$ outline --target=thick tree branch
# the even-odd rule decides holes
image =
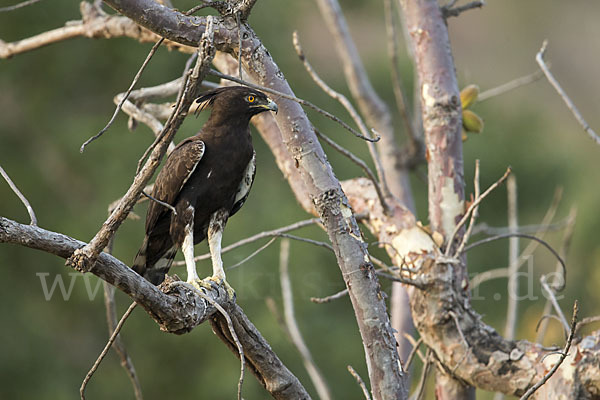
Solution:
[[[100,12],[93,5],[86,1],[80,3],[81,20],[67,22],[64,27],[57,28],[16,42],[7,43],[0,40],[0,59],[9,58],[15,55],[30,51],[55,43],[77,37],[100,38],[130,37],[143,43],[150,42],[156,42],[160,36],[142,27],[126,17],[115,15],[108,15]],[[194,48],[171,41],[166,41],[165,45],[171,48],[186,52],[193,52]]]
[[[415,290],[410,293],[411,306],[416,325],[425,344],[432,349],[446,373],[462,382],[485,390],[519,396],[543,377],[557,359],[545,356],[549,353],[543,346],[523,340],[517,341],[505,340],[492,328],[481,321],[481,317],[471,307],[463,291],[456,292],[455,277],[452,272],[459,264],[448,264],[444,262],[435,262],[442,253],[431,237],[420,228],[410,213],[399,213],[391,217],[386,216],[375,202],[368,200],[376,197],[375,190],[366,178],[344,182],[344,186],[355,212],[370,213],[366,225],[382,242],[392,243],[393,248],[387,246],[388,253],[396,265],[401,265],[403,260],[411,259],[419,274],[434,278],[426,292]],[[539,398],[556,398],[551,393],[563,393],[567,399],[579,396],[600,394],[600,336],[600,330],[578,342],[576,351],[571,352],[558,373],[539,390]],[[571,361],[583,356],[579,362]]]
[[[447,241],[454,227],[464,211],[464,189],[461,130],[462,125],[460,98],[449,41],[448,31],[436,0],[419,0],[417,1],[400,1],[406,19],[408,31],[412,40],[415,51],[416,68],[420,78],[420,98],[426,142],[426,154],[428,162],[429,218],[432,230],[440,232]]]
[[[137,274],[126,265],[109,254],[101,253],[90,272],[127,294],[142,307],[158,323],[161,330],[172,333],[181,334],[188,332],[201,323],[214,318],[222,322],[225,332],[230,335],[226,321],[211,303],[197,294],[195,289],[189,288],[182,284],[174,284],[175,280],[169,276],[160,288],[155,286]],[[287,369],[255,327],[249,321],[239,306],[230,301],[223,287],[216,290],[205,291],[205,295],[209,297],[227,310],[233,322],[234,328],[244,349],[245,356],[258,380],[275,399],[310,399],[309,395],[295,376]],[[86,244],[62,234],[48,231],[38,227],[20,224],[0,216],[0,243],[10,243],[40,250],[66,259],[76,250]],[[233,353],[239,355],[235,343],[228,341]]]

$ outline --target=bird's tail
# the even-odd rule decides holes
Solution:
[[[153,257],[149,254],[149,237],[146,236],[133,262],[132,269],[152,283],[156,285],[160,284],[163,281],[166,274],[170,268],[177,252],[177,247],[173,246],[163,253],[159,258]]]

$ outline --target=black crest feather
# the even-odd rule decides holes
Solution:
[[[228,89],[228,87],[220,87],[215,89],[204,92],[201,96],[196,99],[195,102],[198,106],[194,112],[196,116],[201,112],[207,108],[212,106],[217,96]]]

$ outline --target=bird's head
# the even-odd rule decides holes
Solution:
[[[245,116],[249,119],[255,115],[265,111],[278,111],[277,105],[263,93],[257,90],[243,86],[231,86],[218,88],[204,93],[194,101],[198,104],[197,113],[208,107],[212,108],[211,117],[218,115],[223,118],[229,118],[233,116]]]

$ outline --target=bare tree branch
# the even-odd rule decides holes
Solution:
[[[471,215],[468,227],[466,231],[461,240],[460,244],[456,250],[456,254],[460,254],[464,248],[470,237],[472,233],[478,213],[479,203],[473,207],[472,211],[468,209],[466,213],[464,218],[470,213]],[[477,159],[475,164],[474,185],[474,200],[475,200],[481,197],[480,190],[480,161],[481,160]]]
[[[85,390],[89,381],[95,372],[117,338],[122,327],[127,319],[133,311],[137,305],[137,303],[133,301],[124,314],[115,328],[108,341],[101,353],[91,368],[86,375],[84,379],[80,388],[80,396],[82,400],[85,400]]]
[[[561,247],[559,253],[565,260],[570,246],[572,237],[574,230],[576,219],[577,213],[577,209],[574,207],[572,207],[567,218],[567,222],[565,230],[563,235]],[[547,321],[541,321],[541,326],[539,330],[536,338],[536,342],[542,343],[545,333],[547,326]],[[547,298],[543,313],[545,315],[550,313],[552,306],[551,300]],[[557,262],[555,270],[556,273],[560,273],[561,267],[559,263]]]
[[[128,354],[124,344],[118,332],[117,335],[112,346],[121,360],[121,365],[126,372],[132,384],[136,400],[143,400],[142,390],[135,368],[131,359]],[[117,317],[117,313],[115,303],[115,287],[105,281],[102,281],[103,285],[104,298],[104,302],[109,335],[112,336],[114,333],[118,324]],[[112,254],[114,242],[114,236],[109,242],[104,251],[108,254]]]
[[[569,351],[576,331],[578,314],[578,303],[579,302],[575,301],[573,309],[573,314],[571,324],[570,332],[568,337],[567,342],[563,351],[560,355],[559,359],[548,372],[544,376],[541,380],[534,385],[526,392],[521,396],[521,400],[527,400],[530,396],[550,379],[558,369],[567,356]]]
[[[0,58],[9,58],[15,55],[34,50],[52,44],[77,37],[100,38],[131,37],[143,43],[150,42],[155,42],[161,37],[141,27],[129,18],[117,15],[109,15],[102,13],[93,5],[86,1],[81,1],[80,6],[82,20],[76,21],[69,21],[66,25],[17,42],[7,43],[0,40]],[[166,41],[165,45],[171,48],[175,48],[185,52],[194,52],[191,47],[171,41]]]
[[[9,6],[0,8],[0,13],[4,12],[8,12],[34,4],[42,0],[28,0],[20,3],[18,3],[12,6]]]
[[[280,260],[279,266],[280,272],[280,281],[282,293],[285,323],[291,339],[301,356],[305,367],[315,387],[320,398],[324,400],[331,400],[330,390],[321,372],[315,363],[308,347],[303,338],[295,318],[292,289],[288,271],[289,267],[289,239],[285,239],[281,241]]]
[[[559,83],[550,71],[544,60],[548,42],[546,39],[543,43],[541,48],[536,55],[536,60],[548,80],[561,97],[569,109],[573,114],[579,123],[596,144],[600,144],[600,138],[585,120],[570,98],[562,88]]]
[[[414,167],[418,162],[424,161],[423,146],[423,138],[418,135],[413,123],[408,107],[408,103],[399,68],[398,50],[400,33],[398,31],[398,25],[394,16],[396,14],[393,9],[392,0],[384,0],[385,20],[387,39],[388,55],[390,59],[391,69],[390,68],[394,94],[398,109],[402,118],[409,141],[408,156],[408,160],[402,162],[408,167]]]
[[[371,137],[367,127],[348,99],[340,93],[335,91],[323,81],[309,63],[300,44],[297,31],[293,32],[293,42],[296,52],[303,64],[305,68],[315,83],[327,94],[341,103],[351,116],[364,136]],[[386,197],[391,195],[388,188],[382,163],[374,144],[371,142],[367,142],[368,148],[375,165],[379,181],[376,185],[381,185],[381,189]],[[382,197],[384,208],[388,213],[389,210]]]
[[[547,294],[547,299],[551,302],[558,317],[566,331],[570,330],[569,329],[569,325],[563,312],[559,305],[555,295],[554,290],[550,287],[546,281],[546,275],[541,275],[540,282],[543,289]]]
[[[315,129],[315,132],[318,137],[340,153],[345,156],[360,167],[364,171],[367,176],[373,183],[375,188],[376,188],[379,200],[386,213],[390,213],[391,211],[385,199],[386,195],[385,195],[384,190],[380,185],[378,180],[370,169],[365,162],[338,144],[326,135],[322,134],[319,130]]]
[[[377,146],[381,159],[383,168],[386,172],[386,183],[392,194],[400,198],[409,209],[414,210],[414,201],[407,172],[398,161],[398,156],[400,152],[394,133],[390,111],[386,104],[377,94],[372,86],[351,35],[344,16],[337,0],[316,0],[318,6],[329,30],[335,42],[335,47],[342,62],[344,74],[350,90],[369,126],[373,127],[381,136],[381,140]]]
[[[415,53],[416,68],[419,76],[420,96],[428,160],[428,189],[429,219],[432,232],[440,232],[451,248],[457,221],[464,215],[464,177],[462,159],[462,112],[459,93],[450,46],[447,27],[436,0],[424,0],[412,2],[400,2],[406,21],[406,27],[410,35]],[[465,272],[458,269],[459,274],[456,278],[458,283],[467,278]]]
[[[34,211],[31,205],[27,199],[20,191],[18,188],[10,178],[3,168],[0,165],[0,174],[8,184],[11,189],[17,196],[21,201],[27,210],[30,217],[30,224],[36,226],[37,226],[37,219]]]
[[[486,189],[480,196],[476,197],[460,220],[454,228],[447,242],[446,247],[445,255],[448,256],[451,249],[451,245],[454,239],[455,235],[459,232],[461,228],[466,222],[470,215],[475,212],[476,209],[483,200],[506,179],[511,172],[511,168],[510,167],[505,171],[504,175]],[[457,251],[455,257],[459,256],[458,250],[465,246],[462,242]]]
[[[184,285],[173,284],[174,278],[168,277],[159,289],[137,274],[125,264],[108,254],[102,252],[90,272],[127,294],[149,314],[159,325],[161,330],[172,333],[181,334],[191,331],[194,327],[208,320],[224,329],[219,335],[235,355],[239,356],[238,349],[229,332],[227,322],[210,301]],[[234,329],[238,336],[250,369],[267,391],[276,399],[311,398],[298,380],[280,360],[260,333],[247,318],[239,306],[231,302],[224,288],[217,288],[204,293],[229,312]],[[47,252],[63,258],[69,257],[75,249],[82,247],[86,244],[64,235],[45,230],[38,227],[19,224],[6,218],[0,217],[0,243],[12,243]]]
[[[487,90],[480,93],[477,98],[477,102],[481,102],[508,92],[520,87],[524,86],[537,81],[544,76],[543,72],[540,70],[536,70],[536,71],[526,76],[520,77],[498,86]]]
[[[450,265],[443,263],[436,263],[434,253],[441,251],[433,245],[433,240],[416,225],[416,221],[407,215],[386,216],[367,199],[375,198],[374,189],[364,185],[352,191],[346,183],[345,188],[350,197],[351,204],[355,212],[369,212],[369,218],[376,222],[365,224],[380,240],[395,244],[393,249],[385,247],[395,264],[400,265],[407,254],[415,254],[414,264],[421,275],[435,277],[435,281],[424,291],[416,290],[409,292],[416,325],[423,341],[434,350],[438,366],[449,372],[455,369],[455,376],[462,382],[485,390],[520,396],[546,373],[550,367],[539,362],[549,350],[540,345],[523,340],[515,341],[505,340],[493,329],[482,322],[482,317],[472,310],[468,300],[456,287],[455,276],[449,272],[457,268],[460,264]],[[568,397],[578,390],[582,390],[586,393],[597,393],[600,388],[600,368],[594,366],[600,356],[593,349],[600,348],[599,331],[582,341],[578,349],[585,357],[577,362],[573,361],[576,353],[568,361],[568,368],[547,382],[549,392],[558,391]],[[458,323],[448,315],[448,310],[454,310]],[[580,381],[581,374],[591,377],[584,382]],[[471,350],[465,355],[465,339]],[[458,331],[457,324],[461,329],[463,336]],[[390,237],[389,232],[395,232]]]
[[[486,3],[482,0],[477,1],[472,1],[468,3],[461,6],[454,7],[450,6],[442,6],[442,13],[444,18],[455,17],[459,16],[463,12],[476,8],[482,8]],[[453,1],[451,3],[452,5],[457,2]]]
[[[143,397],[141,387],[134,365],[125,348],[120,338],[118,334],[113,344],[113,347],[121,360],[121,365],[125,370],[133,386],[135,398],[137,400],[143,400]],[[104,299],[110,336],[112,336],[118,324],[116,317],[116,309],[114,299],[115,287],[103,280]]]
[[[509,240],[509,247],[508,284],[507,288],[508,296],[508,300],[506,322],[504,335],[506,339],[513,340],[515,336],[518,309],[517,297],[518,291],[518,277],[517,273],[518,269],[519,243],[518,237],[512,236]],[[516,233],[518,228],[517,184],[514,175],[510,175],[507,180],[508,208],[508,226],[512,233]]]
[[[549,250],[558,261],[562,269],[563,282],[555,283],[553,285],[554,289],[558,291],[563,290],[566,285],[566,274],[567,270],[566,268],[566,264],[563,259],[547,242],[532,235],[519,233],[509,233],[507,234],[497,235],[480,240],[472,243],[465,247],[465,252],[467,252],[473,248],[483,244],[491,242],[497,240],[507,238],[514,236],[525,238],[537,241]]]
[[[332,295],[325,297],[321,298],[313,297],[310,298],[310,301],[316,303],[321,304],[330,302],[346,296],[348,295],[348,289],[344,289]]]
[[[347,368],[350,373],[355,379],[359,385],[362,391],[365,398],[365,400],[371,400],[371,397],[366,385],[360,376],[354,369],[351,365],[348,365]]]
[[[160,38],[154,45],[151,49],[146,58],[137,72],[134,78],[129,87],[125,93],[121,98],[114,112],[109,121],[104,128],[100,130],[97,134],[91,137],[82,144],[80,148],[80,152],[82,153],[87,145],[101,136],[108,130],[116,118],[123,105],[126,100],[141,76],[141,75],[151,59],[158,49],[164,40],[164,38]]]
[[[419,381],[415,392],[411,398],[418,400],[422,400],[425,393],[426,381],[432,366],[431,353],[431,349],[428,348],[426,353],[425,358],[424,364],[421,372],[421,376]]]

